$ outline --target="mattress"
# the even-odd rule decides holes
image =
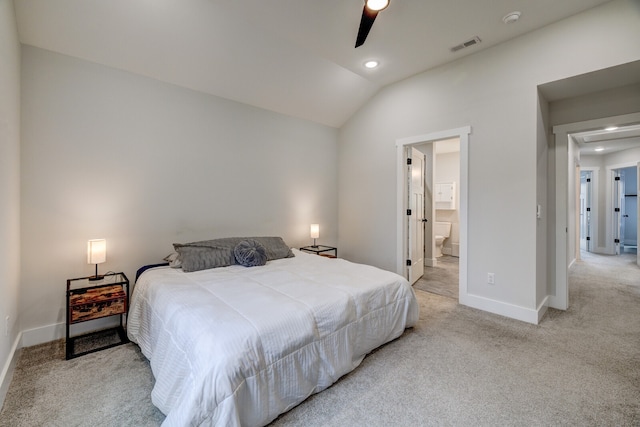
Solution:
[[[156,381],[152,393],[152,401],[166,416],[163,426],[203,425],[258,426],[266,424],[312,395],[327,388],[345,374],[356,368],[370,351],[398,337],[417,322],[419,310],[413,289],[403,277],[374,267],[305,253],[294,250],[295,257],[270,261],[264,266],[249,268],[237,265],[188,273],[169,267],[153,268],[142,273],[133,292],[127,327],[129,337],[149,360]]]

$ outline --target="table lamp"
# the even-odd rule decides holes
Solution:
[[[313,243],[312,247],[314,247],[314,248],[318,246],[316,243],[316,239],[319,238],[319,224],[311,224],[310,227],[310,237],[313,238]]]
[[[103,279],[105,277],[102,275],[98,275],[98,264],[106,262],[106,239],[94,239],[88,241],[88,247],[87,256],[88,264],[95,264],[95,276],[88,277],[90,281],[95,281]]]

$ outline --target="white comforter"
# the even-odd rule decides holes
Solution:
[[[189,273],[167,267],[148,270],[140,276],[133,293],[128,322],[128,337],[138,344],[150,363],[156,382],[152,392],[152,402],[167,416],[163,425],[170,426],[204,425],[239,426],[257,426],[266,424],[315,393],[321,391],[358,366],[369,351],[401,335],[405,328],[414,325],[418,319],[418,305],[412,288],[402,276],[369,266],[294,251],[296,257],[268,262],[266,266],[246,268],[238,265]]]

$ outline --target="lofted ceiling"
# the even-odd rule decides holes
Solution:
[[[19,36],[22,43],[138,74],[176,85],[338,128],[382,87],[426,70],[477,52],[609,1],[605,0],[391,0],[390,6],[379,14],[364,45],[356,49],[354,45],[364,2],[359,0],[112,0],[14,0]],[[454,53],[449,49],[477,36],[482,42]],[[520,21],[508,24],[501,21],[504,16],[513,11],[521,12]],[[371,59],[379,60],[381,66],[371,71],[362,65]]]

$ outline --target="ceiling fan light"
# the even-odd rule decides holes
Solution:
[[[389,0],[365,0],[365,5],[369,10],[376,11],[380,11],[386,8],[389,4]]]

